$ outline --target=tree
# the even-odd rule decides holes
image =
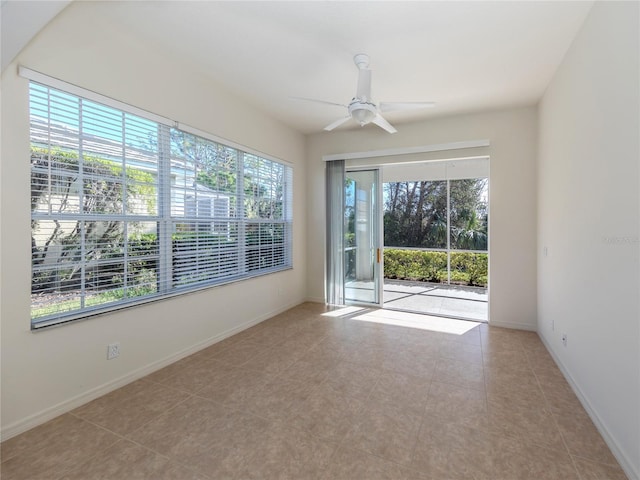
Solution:
[[[488,215],[485,195],[487,184],[487,178],[478,179],[467,179],[451,181],[450,196],[450,210],[451,242],[452,248],[467,250],[487,250],[488,230]]]
[[[418,181],[416,182],[393,182],[384,184],[385,197],[384,226],[384,243],[388,246],[398,246],[436,248],[446,248],[446,182],[438,181]]]
[[[384,242],[386,246],[430,248],[447,248],[447,181],[414,181],[412,182],[390,182],[384,184],[385,201],[384,220]],[[451,237],[451,248],[479,250],[487,250],[487,222],[488,218],[486,200],[484,196],[486,191],[487,179],[475,179],[451,180],[449,196]]]

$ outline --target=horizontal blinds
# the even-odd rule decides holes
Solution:
[[[19,75],[33,82],[48,86],[54,89],[78,96],[86,99],[91,100],[163,125],[170,125],[183,131],[202,137],[238,150],[260,156],[276,162],[291,166],[292,164],[284,160],[272,156],[266,153],[258,151],[247,146],[239,144],[228,139],[222,138],[207,132],[166,117],[161,116],[92,91],[36,71],[20,65],[18,71]]]
[[[80,96],[31,81],[30,88],[32,242],[32,324],[36,328],[184,291],[291,267],[292,175],[291,167]]]

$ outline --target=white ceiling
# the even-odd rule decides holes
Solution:
[[[274,117],[304,133],[319,132],[327,124],[347,113],[339,107],[296,101],[289,96],[310,97],[338,103],[348,103],[355,93],[358,72],[352,61],[353,55],[360,52],[370,55],[373,74],[372,96],[376,102],[436,101],[436,108],[410,112],[392,112],[384,115],[396,126],[408,121],[467,112],[535,104],[540,98],[594,2],[570,1],[474,2],[432,1],[415,2],[355,1],[239,2],[177,1],[133,2],[113,1],[95,4],[96,14],[119,24],[156,49],[165,49]]]

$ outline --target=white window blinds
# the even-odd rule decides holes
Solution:
[[[287,165],[103,104],[31,81],[30,86],[32,248],[32,327],[38,328],[170,295],[291,267],[292,169]]]

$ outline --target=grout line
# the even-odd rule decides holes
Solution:
[[[165,416],[180,405],[184,403],[194,397],[194,395],[188,392],[187,397],[168,408],[154,417],[148,421],[143,423],[136,428],[130,432],[126,434],[119,433],[112,430],[107,427],[87,418],[80,416],[70,411],[69,414],[81,420],[91,424],[109,432],[122,438],[128,439],[127,435],[130,435],[146,426],[150,423],[164,416]],[[183,393],[187,393],[176,389],[172,389]]]
[[[195,471],[192,467],[149,447],[136,441],[128,436],[143,428],[150,423],[170,413],[174,409],[188,400],[195,397],[191,395],[183,400],[178,402],[174,405],[132,431],[126,434],[121,434],[95,422],[79,416],[71,412],[67,413],[82,421],[108,432],[117,437],[114,442],[95,454],[88,456],[82,464],[86,463],[90,460],[95,458],[104,451],[113,447],[120,442],[129,442],[170,461],[182,465],[195,473],[202,474],[198,471]],[[67,468],[60,478],[65,478],[65,475],[81,464],[77,464],[72,467]],[[210,478],[207,474],[205,477]]]
[[[550,407],[550,402],[547,395],[542,387],[540,380],[538,375],[531,365],[529,357],[525,352],[525,356],[529,364],[533,374],[536,380],[536,383],[542,394],[545,401],[545,408],[549,409],[549,414],[553,423],[559,434],[565,448],[567,455],[570,457],[571,463],[578,477],[578,478],[582,478],[573,455],[572,454],[568,444],[563,433],[559,427],[557,420]]]
[[[116,433],[109,430],[104,427],[91,422],[79,417],[71,412],[67,412],[67,414],[62,414],[72,416],[81,421],[87,423],[100,429],[116,436],[117,437],[114,442],[109,444],[101,451],[97,451],[91,454],[84,458],[82,463],[85,463],[90,460],[98,456],[103,451],[113,447],[115,445],[123,440],[122,436]],[[62,473],[59,478],[63,478],[70,472],[74,469],[81,465],[77,463],[64,468]]]

